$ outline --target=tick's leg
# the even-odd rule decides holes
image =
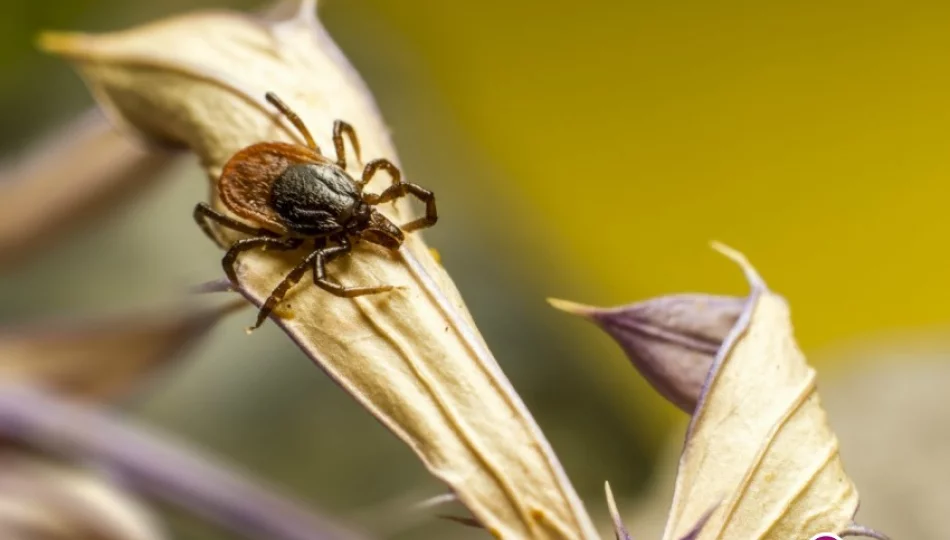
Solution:
[[[314,252],[314,281],[317,286],[337,296],[348,298],[390,291],[394,287],[390,285],[353,287],[345,287],[337,283],[333,283],[327,279],[325,265],[334,259],[350,251],[352,247],[348,239],[341,237],[339,246],[327,247]]]
[[[257,236],[275,236],[271,231],[264,229],[252,227],[248,225],[214,210],[206,203],[197,203],[193,215],[196,222],[204,233],[216,243],[220,247],[226,247],[212,230],[211,223],[213,222],[230,229],[247,234]]]
[[[426,204],[425,216],[400,226],[404,231],[409,232],[420,229],[430,227],[437,222],[438,216],[434,194],[430,191],[416,184],[399,182],[391,186],[378,195],[372,194],[364,194],[363,198],[365,202],[372,205],[381,204],[410,194]]]
[[[283,251],[295,249],[301,245],[302,241],[295,238],[285,239],[270,237],[256,237],[239,240],[231,245],[222,260],[222,266],[227,276],[232,283],[237,285],[237,278],[235,264],[239,255],[243,252],[257,248],[269,248]]]
[[[391,176],[393,185],[401,183],[401,173],[397,166],[387,159],[377,159],[366,164],[359,183],[361,187],[366,185],[379,170],[385,170]]]
[[[285,277],[272,292],[259,312],[257,320],[251,330],[258,328],[283,299],[291,288],[296,285],[312,263],[314,270],[314,281],[316,285],[338,296],[347,297],[352,297],[392,290],[393,286],[362,287],[344,287],[326,280],[325,269],[326,262],[349,251],[352,245],[345,239],[341,239],[341,246],[324,247],[316,250],[311,253],[289,273]]]
[[[286,116],[304,138],[308,146],[318,154],[322,153],[320,149],[314,140],[311,134],[301,119],[292,109],[272,92],[267,92],[265,96],[267,100],[285,116]]]
[[[249,330],[253,330],[261,326],[266,319],[283,299],[289,289],[293,287],[302,277],[320,251],[316,251],[311,253],[290,272],[284,278],[271,293],[259,311],[256,322]]]
[[[362,165],[361,151],[358,139],[354,129],[350,124],[341,120],[334,121],[333,138],[337,159],[337,165],[342,169],[346,170],[346,155],[343,137],[345,135],[349,138],[350,142],[353,147],[355,155],[357,159],[357,164]]]

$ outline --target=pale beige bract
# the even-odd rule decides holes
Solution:
[[[680,539],[708,510],[715,508],[698,540],[757,539],[781,540],[810,538],[817,533],[845,531],[851,524],[858,505],[858,492],[842,467],[837,440],[828,423],[816,389],[816,375],[795,342],[787,302],[769,290],[742,255],[723,246],[717,248],[742,266],[753,288],[743,314],[722,347],[713,366],[711,378],[694,415],[678,470],[673,504],[663,539]]]
[[[391,284],[400,287],[389,293],[351,299],[338,298],[310,285],[296,288],[277,312],[285,318],[278,323],[323,369],[414,450],[432,473],[444,480],[489,531],[500,538],[596,538],[595,530],[549,445],[486,347],[450,278],[436,262],[418,234],[412,234],[399,254],[363,245],[349,257],[331,264],[328,271],[345,285]],[[365,160],[383,157],[399,162],[384,124],[363,84],[316,20],[313,2],[304,2],[297,17],[275,24],[237,14],[221,12],[188,15],[105,36],[55,34],[44,37],[43,46],[73,60],[96,96],[116,122],[148,138],[184,144],[197,154],[213,182],[229,157],[242,148],[263,140],[301,141],[264,101],[264,93],[272,90],[300,114],[324,151],[331,151],[331,127],[334,119],[344,119],[357,129]],[[295,262],[291,257],[268,252],[254,252],[242,257],[239,269],[240,290],[259,305]],[[410,220],[410,210],[403,201],[380,209],[398,224]],[[385,175],[379,175],[367,188],[377,193],[386,185]],[[218,256],[209,240],[209,257]],[[184,209],[179,219],[192,219]],[[237,334],[231,339],[254,339]]]

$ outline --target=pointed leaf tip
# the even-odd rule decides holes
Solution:
[[[554,308],[567,313],[580,316],[588,317],[594,314],[599,309],[594,307],[567,300],[550,297],[545,300]]]
[[[69,55],[82,48],[81,43],[85,35],[77,32],[46,31],[42,31],[36,35],[35,40],[36,47],[41,51],[50,54]]]
[[[632,538],[624,526],[613,495],[609,483],[605,481],[605,493],[609,511],[614,527],[616,540],[632,540]]]
[[[752,288],[757,289],[763,289],[767,288],[764,281],[744,254],[737,250],[723,243],[717,241],[713,241],[710,246],[716,251],[725,256],[741,267]]]

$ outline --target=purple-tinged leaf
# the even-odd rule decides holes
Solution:
[[[179,357],[190,346],[194,344],[225,316],[246,305],[241,298],[213,307],[186,304],[167,309],[128,313],[85,320],[47,321],[0,329],[0,378],[3,382],[20,381],[53,389],[62,394],[90,400],[109,400],[125,394],[156,369]]]
[[[660,394],[687,413],[692,413],[698,401],[708,371],[720,346],[738,319],[746,302],[745,298],[699,294],[685,294],[655,298],[643,302],[612,308],[598,308],[550,298],[550,303],[558,309],[590,319],[616,340],[636,368]]]
[[[99,110],[93,109],[36,144],[28,153],[0,166],[0,266],[15,262],[44,246],[76,227],[77,222],[108,208],[122,199],[139,191],[157,178],[180,154],[155,147],[148,148],[130,139],[111,126]]]

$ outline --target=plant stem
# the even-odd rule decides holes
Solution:
[[[163,500],[248,538],[264,540],[353,540],[360,537],[313,513],[221,462],[220,458],[208,456],[163,434],[159,435],[129,424],[117,415],[106,410],[72,402],[38,389],[16,385],[0,384],[0,435],[55,455],[103,467],[133,489]]]

